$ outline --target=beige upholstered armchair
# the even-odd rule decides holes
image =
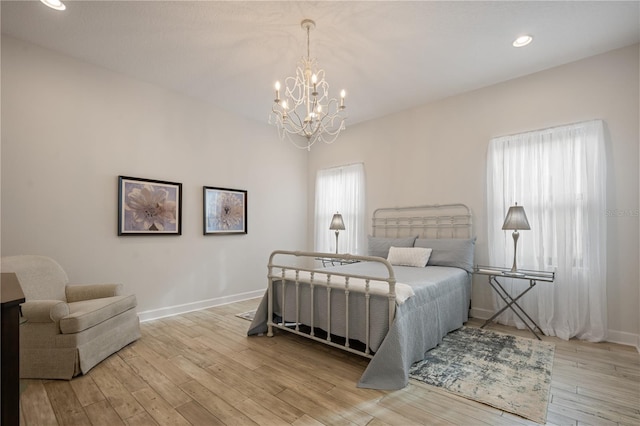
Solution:
[[[122,295],[123,286],[119,284],[77,285],[68,285],[68,277],[60,265],[51,258],[41,256],[24,255],[20,256],[1,257],[1,272],[15,272],[27,300],[21,306],[22,317],[27,321],[20,326],[20,378],[69,379],[81,373],[86,373],[99,362],[140,337],[139,321],[135,309],[137,303],[134,295]]]

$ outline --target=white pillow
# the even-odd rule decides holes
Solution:
[[[393,265],[401,266],[426,267],[428,261],[432,251],[432,248],[410,247],[394,247],[390,247],[387,260]]]

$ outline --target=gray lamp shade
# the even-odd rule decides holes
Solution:
[[[343,220],[342,215],[338,213],[336,213],[335,215],[334,213],[330,226],[329,230],[345,230],[345,226]]]
[[[530,230],[530,226],[523,207],[518,206],[516,202],[515,206],[510,207],[508,211],[503,225],[501,230]]]

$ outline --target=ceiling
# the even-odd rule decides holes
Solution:
[[[348,122],[357,123],[454,95],[518,77],[640,42],[640,2],[526,1],[410,1],[269,2],[258,1],[66,1],[67,11],[59,12],[48,8],[37,1],[1,1],[1,33],[40,45],[106,68],[199,98],[228,111],[266,123],[272,102],[274,82],[293,74],[298,60],[306,53],[306,35],[300,27],[301,19],[310,18],[316,21],[316,29],[311,32],[311,56],[316,57],[331,87],[331,95],[337,97],[343,87],[347,92]],[[510,44],[518,36],[526,33],[534,36],[533,43],[519,50]]]

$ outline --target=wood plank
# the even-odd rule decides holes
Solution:
[[[75,378],[69,382],[78,400],[84,408],[85,407],[94,403],[105,400],[106,399],[93,380],[92,377],[87,375],[88,376],[80,376]]]
[[[180,385],[192,379],[190,377],[177,367],[169,360],[160,355],[144,342],[140,342],[133,350],[141,357],[146,360],[148,364],[152,366],[161,373],[175,385]]]
[[[103,363],[118,382],[119,381],[130,393],[148,387],[148,384],[138,376],[126,362],[116,354],[115,354],[103,361]]]
[[[410,380],[410,386],[400,391],[409,394],[409,398],[416,400],[417,404],[422,405],[429,404],[431,411],[446,418],[443,412],[438,411],[438,407],[455,407],[447,413],[456,417],[460,415],[465,416],[454,422],[464,421],[464,417],[469,417],[481,422],[496,425],[535,425],[536,423],[518,416],[514,416],[496,408],[473,400],[468,399],[440,388],[428,385],[418,381]]]
[[[262,406],[263,410],[267,410],[290,424],[304,415],[305,413],[290,404],[295,404],[295,402],[285,402],[275,396],[273,396],[282,390],[279,385],[274,388],[271,383],[272,378],[257,378],[254,380],[244,380],[230,369],[225,370],[220,370],[209,367],[208,371],[228,386],[236,388],[240,392],[248,398],[252,399]],[[276,389],[280,389],[280,391],[273,393]]]
[[[57,419],[60,424],[76,425],[83,424],[90,424],[89,420],[82,406],[76,397],[68,381],[47,381],[44,385],[46,391]]]
[[[433,415],[421,409],[417,409],[413,406],[404,402],[390,403],[390,401],[380,401],[376,408],[384,408],[390,412],[395,412],[398,414],[398,418],[390,417],[383,411],[384,416],[378,416],[388,423],[394,425],[409,425],[418,424],[422,425],[426,423],[443,424],[454,424],[444,417],[437,414]],[[473,425],[481,425],[485,423],[474,420]]]
[[[21,395],[20,402],[22,413],[21,424],[23,420],[26,425],[33,425],[52,426],[58,424],[54,411],[47,393],[41,380],[29,380],[21,379],[25,382],[26,387]]]
[[[226,425],[232,426],[235,425],[257,425],[251,419],[205,387],[197,381],[194,380],[180,386],[193,400],[198,402],[203,407],[218,418]]]
[[[296,393],[301,398],[308,399],[312,399],[318,404],[322,405],[327,410],[339,414],[341,417],[350,422],[357,425],[366,425],[374,418],[369,414],[361,410],[357,407],[349,404],[327,393],[317,393],[302,386],[297,386],[289,390]]]
[[[290,424],[270,411],[264,409],[264,407],[254,400],[249,398],[239,402],[235,407],[260,426],[286,426]]]
[[[375,418],[367,425],[370,426],[392,426],[388,424],[377,418]]]
[[[152,418],[150,414],[145,411],[136,415],[125,420],[125,424],[129,426],[158,426],[158,423]]]
[[[550,410],[547,410],[547,425],[568,426],[577,426],[578,424],[577,420],[568,417]]]
[[[560,367],[552,371],[552,380],[556,378],[566,380],[570,380],[575,383],[580,387],[593,388],[603,390],[605,389],[611,392],[629,397],[637,395],[637,385],[631,381],[622,378],[612,377],[605,374],[597,373],[591,373],[585,370],[580,370],[576,368],[568,369]]]
[[[236,401],[244,400],[246,396],[236,389],[230,387],[206,370],[201,368],[181,357],[176,357],[174,361],[178,367],[182,369],[185,373],[189,375],[200,384],[228,403],[232,404]]]
[[[285,390],[276,396],[284,401],[295,401],[297,407],[319,422],[328,425],[353,425],[356,424],[346,419],[336,412],[332,411],[315,399],[301,398],[296,391],[289,389]]]
[[[190,425],[190,423],[156,392],[152,388],[147,388],[131,393],[134,397],[150,416],[161,426],[171,426]]]
[[[123,359],[126,359],[133,356],[136,356],[135,352],[133,352],[133,348],[138,344],[139,340],[138,341],[134,341],[134,342],[129,344],[118,351],[118,356]]]
[[[574,407],[568,407],[550,402],[549,405],[548,411],[564,417],[570,418],[577,421],[577,424],[595,425],[602,426],[613,426],[618,424],[605,419],[597,417],[590,413],[585,413],[575,409]]]
[[[126,420],[144,412],[144,408],[140,405],[129,390],[121,383],[113,375],[106,364],[102,363],[92,369],[89,374],[105,396],[111,405],[121,418]]]
[[[635,395],[621,395],[615,392],[599,389],[581,387],[577,387],[576,392],[581,395],[589,396],[603,401],[606,403],[619,404],[632,409],[636,412],[640,413],[640,391]]]
[[[400,426],[415,425],[421,424],[403,416],[402,413],[394,408],[388,408],[379,403],[383,396],[376,398],[372,398],[361,392],[359,388],[349,389],[344,389],[339,387],[335,387],[327,392],[327,393],[352,405],[369,414],[375,418],[371,422]]]
[[[176,408],[179,413],[193,425],[208,425],[206,426],[225,425],[222,421],[195,401],[191,401]]]
[[[142,357],[138,356],[126,359],[126,362],[145,382],[167,402],[173,407],[182,405],[190,401],[190,398],[175,384],[170,381],[164,374]]]
[[[163,334],[159,334],[153,337],[147,337],[141,340],[149,347],[153,350],[159,355],[167,359],[180,355],[181,353],[177,346],[171,344],[171,340],[167,341],[167,337]]]
[[[107,426],[124,425],[124,423],[115,411],[106,400],[101,400],[85,407],[85,410],[90,420],[92,426]]]
[[[305,415],[295,421],[296,422],[290,423],[294,426],[325,426],[324,424],[318,421],[306,414]]]
[[[585,413],[589,413],[595,417],[621,423],[635,423],[640,424],[640,414],[637,409],[640,401],[636,401],[636,407],[630,407],[614,402],[601,400],[597,398],[576,393],[567,392],[554,388],[551,400],[554,404],[562,405],[566,407],[570,407]]]
[[[285,378],[270,374],[264,371],[264,368],[259,368],[255,370],[249,370],[229,360],[221,360],[223,361],[208,368],[206,370],[221,381],[231,386],[237,386],[240,391],[246,395],[252,393],[252,387],[257,386],[263,391],[272,395],[279,393],[294,382],[287,382]]]

